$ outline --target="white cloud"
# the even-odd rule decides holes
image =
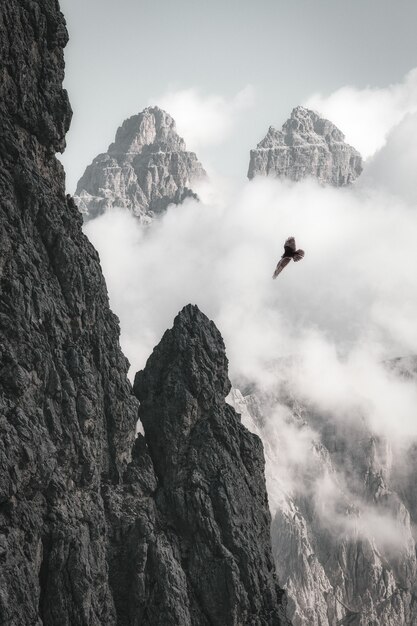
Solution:
[[[374,352],[375,346],[365,343],[358,345],[344,357],[338,356],[336,347],[323,337],[314,332],[300,342],[299,349],[303,356],[301,361],[292,368],[290,380],[293,391],[299,399],[303,399],[321,414],[357,427],[364,423],[372,434],[387,438],[393,447],[400,447],[411,440],[417,442],[417,423],[416,418],[417,396],[417,387],[415,380],[399,377],[396,372],[384,365],[378,350]]]
[[[394,201],[379,191],[325,189],[310,181],[294,184],[270,180],[255,180],[245,185],[229,204],[209,206],[191,201],[168,210],[167,214],[150,228],[142,228],[130,214],[122,210],[114,210],[88,223],[85,230],[99,251],[110,294],[111,305],[121,319],[121,345],[132,364],[132,375],[144,366],[148,356],[184,303],[195,303],[216,322],[225,340],[233,381],[254,381],[269,391],[278,385],[277,360],[290,354],[299,356],[282,370],[295,396],[334,422],[336,429],[349,427],[352,438],[364,421],[369,431],[390,439],[394,456],[401,460],[408,445],[417,440],[415,413],[417,393],[414,383],[387,372],[380,362],[390,356],[417,352],[416,316],[417,292],[415,281],[417,212],[400,198]],[[289,419],[288,409],[277,399],[270,412],[262,435],[268,447],[270,503],[278,506],[283,492],[311,488],[312,476],[320,480],[312,441],[320,441],[320,429],[313,424],[301,429]],[[371,530],[379,544],[388,544],[399,524],[389,516],[360,507],[360,519],[336,515],[326,504],[327,492],[317,491],[315,496],[334,519],[334,531],[367,536]],[[302,263],[289,265],[275,282],[271,277],[285,238],[292,233],[307,253]],[[402,243],[391,255],[393,241]]]
[[[168,92],[150,100],[150,104],[156,104],[165,110],[175,119],[179,134],[184,138],[189,149],[197,150],[203,147],[221,144],[230,136],[245,111],[254,105],[255,97],[255,91],[251,85],[247,85],[233,97],[228,98],[215,94],[204,95],[194,88]]]
[[[121,319],[122,345],[135,371],[143,367],[148,355],[184,304],[194,302],[216,322],[225,339],[232,375],[235,380],[245,379],[262,383],[275,380],[276,373],[270,365],[281,357],[291,354],[301,355],[305,370],[303,386],[312,399],[331,409],[350,410],[354,404],[363,410],[372,405],[367,414],[371,424],[395,431],[398,415],[393,423],[389,419],[395,405],[400,412],[405,435],[416,436],[409,405],[416,397],[382,374],[378,364],[382,359],[401,354],[417,353],[417,334],[415,330],[417,291],[415,284],[417,212],[404,201],[366,190],[321,188],[314,181],[292,184],[266,179],[246,183],[230,204],[210,206],[192,201],[169,209],[166,215],[149,229],[142,228],[130,214],[121,210],[111,211],[87,224],[86,231],[100,253],[112,306]],[[286,237],[293,233],[307,254],[300,264],[291,263],[275,282],[271,277]],[[393,396],[385,402],[377,401],[382,392]]]
[[[384,505],[372,504],[365,502],[350,492],[348,487],[339,483],[339,476],[324,471],[316,480],[314,485],[315,493],[316,512],[323,527],[344,537],[348,540],[367,539],[376,547],[377,553],[381,550],[388,551],[394,549],[398,558],[398,550],[400,550],[411,559],[415,560],[413,553],[415,549],[409,515],[405,508],[395,497],[387,494]]]
[[[387,136],[385,145],[368,160],[363,174],[359,180],[360,186],[365,187],[379,188],[385,193],[407,198],[409,202],[415,206],[417,202],[417,186],[415,182],[415,175],[417,164],[417,113],[408,113],[399,123],[391,129]]]
[[[225,340],[232,380],[256,382],[264,391],[274,392],[263,433],[269,464],[270,502],[279,505],[283,487],[288,491],[313,490],[315,502],[323,508],[322,523],[332,524],[336,532],[373,538],[379,545],[391,545],[404,527],[407,546],[411,541],[404,510],[383,510],[364,504],[344,475],[331,475],[331,465],[320,448],[320,422],[303,425],[292,420],[290,411],[276,391],[284,377],[292,394],[331,423],[345,441],[360,445],[370,433],[389,443],[386,454],[378,450],[378,462],[385,473],[401,466],[408,446],[417,441],[416,419],[417,391],[414,381],[401,378],[381,363],[391,356],[417,353],[417,289],[415,276],[417,217],[414,186],[417,157],[413,141],[417,115],[406,114],[397,125],[399,112],[412,107],[411,93],[416,74],[412,72],[402,86],[361,93],[347,89],[342,112],[349,111],[351,99],[358,108],[362,98],[370,120],[372,106],[386,105],[385,122],[377,125],[367,139],[369,147],[385,144],[370,162],[361,184],[345,189],[324,188],[310,180],[297,183],[260,178],[199,204],[191,200],[173,208],[146,230],[128,212],[116,209],[86,224],[85,231],[99,251],[110,294],[111,305],[121,319],[121,345],[132,364],[132,375],[144,366],[147,358],[179,310],[191,301],[216,322]],[[271,277],[286,237],[293,234],[307,253],[302,263],[291,263],[274,282]],[[359,513],[353,515],[343,514],[343,497],[348,497]],[[229,123],[224,121],[213,123],[222,138]],[[344,471],[350,472],[348,452]],[[327,115],[340,126],[344,127],[332,114]],[[224,105],[217,104],[207,107],[216,110]],[[289,361],[281,360],[289,355],[297,355]],[[402,468],[400,474],[407,476],[408,469]]]
[[[403,82],[380,88],[369,87],[362,89],[351,86],[345,86],[337,90],[328,96],[317,93],[308,98],[305,105],[317,111],[337,125],[346,136],[346,141],[359,150],[364,158],[368,158],[384,145],[389,132],[409,113],[415,113],[417,109],[417,68],[410,71],[405,77]]]

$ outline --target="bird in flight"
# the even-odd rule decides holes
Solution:
[[[305,252],[301,249],[296,250],[296,245],[294,237],[290,237],[285,241],[284,248],[284,253],[278,263],[275,270],[273,276],[274,280],[288,264],[292,259],[296,262],[300,261],[305,256]]]

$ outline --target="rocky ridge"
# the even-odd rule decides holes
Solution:
[[[271,535],[278,575],[288,594],[288,614],[294,626],[336,626],[340,624],[355,626],[411,626],[417,622],[416,597],[416,548],[413,528],[417,522],[414,480],[417,456],[415,446],[411,447],[404,458],[399,459],[388,440],[375,435],[361,422],[347,424],[345,430],[334,416],[319,415],[313,408],[299,403],[286,388],[282,388],[272,397],[261,393],[244,396],[235,388],[227,399],[242,416],[243,424],[264,439],[268,493],[273,520]],[[269,441],[268,419],[277,401],[288,409],[290,415],[288,425],[302,436],[311,436],[310,450],[301,467],[295,467],[296,485],[291,488],[279,481],[280,453],[276,443]],[[409,372],[415,365],[415,358],[394,361],[390,366]]]
[[[357,150],[345,143],[343,133],[331,122],[322,118],[316,113],[301,106],[294,108],[289,119],[284,124],[281,131],[271,126],[265,137],[250,154],[250,160],[247,178],[252,179],[256,176],[271,176],[298,181],[308,177],[316,178],[321,184],[328,184],[338,187],[350,184],[362,173],[362,158]]]
[[[114,143],[110,145],[107,152],[97,156],[87,168],[78,183],[74,199],[86,220],[96,217],[112,207],[126,208],[144,223],[148,223],[157,215],[163,213],[169,204],[179,204],[189,197],[196,198],[196,194],[191,187],[195,183],[205,178],[206,174],[195,153],[187,151],[184,140],[177,134],[175,122],[169,114],[156,106],[147,108],[142,112],[127,119],[117,131]]]
[[[268,533],[270,520],[264,483],[262,443],[243,428],[235,412],[223,402],[229,387],[223,341],[212,323],[193,306],[183,310],[134,386],[141,401],[145,435],[134,438],[139,406],[127,378],[128,364],[119,347],[119,322],[110,309],[98,255],[82,232],[82,217],[72,199],[65,195],[65,175],[55,153],[63,149],[72,111],[62,84],[64,72],[63,49],[67,41],[66,24],[55,0],[10,0],[0,8],[0,53],[3,76],[0,91],[0,623],[15,626],[184,625],[205,626],[217,619],[223,624],[286,624],[282,593],[276,582]],[[155,426],[172,436],[156,444]]]

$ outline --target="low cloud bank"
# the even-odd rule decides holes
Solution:
[[[370,157],[385,144],[386,138],[393,127],[400,123],[406,115],[417,111],[417,67],[408,72],[402,82],[381,88],[369,87],[362,89],[352,86],[345,86],[326,96],[320,93],[314,94],[306,101],[305,105],[319,112],[338,126],[346,136],[346,140],[359,150],[364,158]]]
[[[216,323],[225,340],[232,380],[236,386],[255,385],[262,393],[271,394],[283,379],[291,393],[348,438],[348,432],[370,432],[389,443],[396,462],[377,458],[384,472],[388,472],[417,440],[417,390],[413,380],[403,378],[383,363],[394,356],[417,354],[417,293],[415,271],[417,264],[417,212],[414,179],[417,163],[417,153],[410,138],[417,130],[417,115],[411,114],[417,100],[417,73],[413,70],[402,84],[382,90],[340,90],[324,103],[315,96],[317,107],[345,131],[342,116],[362,107],[371,121],[365,154],[375,153],[358,186],[342,189],[322,188],[313,179],[298,183],[258,178],[212,202],[188,201],[172,208],[149,228],[142,227],[128,212],[116,208],[85,225],[85,232],[99,251],[113,309],[121,320],[121,346],[132,364],[131,375],[141,368],[178,311],[189,302],[197,304]],[[314,423],[302,428],[291,419],[287,405],[276,397],[263,430],[275,474],[281,476],[280,487],[294,493],[305,488],[315,492],[325,514],[332,519],[336,532],[376,533],[381,543],[388,544],[398,537],[398,515],[404,521],[403,511],[385,512],[362,506],[360,519],[337,512],[335,478],[324,474],[325,459],[320,460],[320,471],[314,469],[320,444],[320,428]],[[301,263],[291,263],[274,282],[271,277],[287,237],[292,235],[307,254]],[[387,108],[383,117],[373,119],[371,112],[383,102]],[[338,489],[353,479],[348,470],[337,478]],[[356,493],[350,499],[359,506]],[[167,108],[178,118],[171,104]],[[353,145],[362,145],[348,136]],[[340,120],[333,112],[340,110]]]
[[[141,368],[161,334],[184,303],[193,302],[215,320],[224,336],[228,351],[232,377],[260,381],[268,377],[269,363],[288,355],[308,353],[312,335],[318,337],[340,355],[362,348],[377,360],[417,352],[415,267],[417,259],[415,240],[417,211],[404,201],[378,192],[321,188],[313,181],[293,184],[271,180],[256,180],[246,184],[227,206],[209,206],[192,201],[170,209],[164,217],[148,229],[141,227],[129,213],[116,209],[88,223],[85,231],[99,251],[113,307],[121,320],[123,347],[135,370]],[[306,252],[305,259],[298,264],[291,263],[274,282],[271,278],[275,265],[282,253],[285,238],[293,234]]]

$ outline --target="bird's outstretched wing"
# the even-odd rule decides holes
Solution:
[[[304,250],[300,249],[296,251],[293,258],[295,262],[297,262],[303,259],[305,255],[305,254]]]
[[[281,258],[277,265],[273,275],[273,279],[275,279],[281,272],[286,266],[290,261],[292,259],[288,257],[284,257],[282,258]]]
[[[296,248],[295,238],[294,237],[290,237],[285,241],[284,248],[286,254],[287,252],[286,248],[287,249],[288,248],[290,252],[295,252]]]

